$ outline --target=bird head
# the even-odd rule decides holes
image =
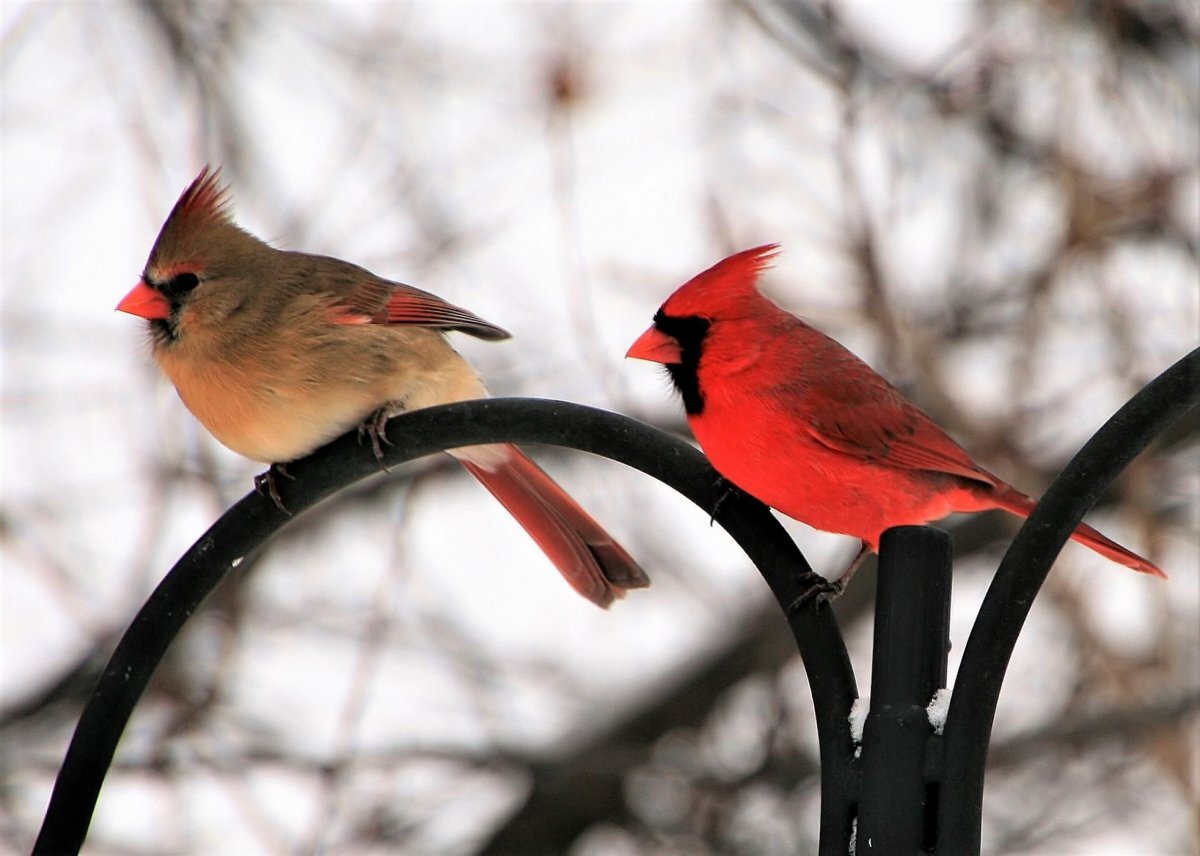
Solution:
[[[662,305],[654,316],[654,323],[631,346],[625,357],[647,360],[665,365],[673,382],[683,397],[686,411],[694,416],[704,408],[698,377],[699,362],[704,346],[714,327],[754,316],[769,302],[758,292],[757,283],[760,273],[776,255],[778,244],[767,244],[731,255],[680,286]]]
[[[160,230],[138,283],[117,305],[116,309],[148,319],[156,344],[165,345],[177,339],[185,329],[211,327],[225,320],[243,304],[249,295],[249,284],[269,247],[234,224],[230,216],[226,189],[220,184],[220,171],[205,167],[178,199]]]
[[[699,345],[713,323],[738,319],[754,312],[764,299],[758,291],[757,282],[760,274],[777,254],[778,244],[767,244],[731,255],[680,286],[662,305],[656,313],[653,325],[636,340],[625,356],[671,365],[682,362],[685,350]]]

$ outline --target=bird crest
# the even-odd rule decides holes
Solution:
[[[181,252],[186,255],[186,248],[193,243],[212,226],[228,227],[233,226],[229,211],[230,204],[227,189],[221,182],[220,168],[205,167],[180,196],[163,224],[150,255],[150,263],[179,260]]]
[[[748,296],[757,295],[757,281],[762,271],[767,268],[778,253],[779,244],[770,243],[739,252],[724,259],[691,279],[674,292],[663,306],[663,310],[670,315],[684,317],[693,315],[708,317],[736,306]]]

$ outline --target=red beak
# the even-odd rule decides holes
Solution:
[[[682,361],[680,345],[676,339],[662,332],[658,328],[651,326],[637,339],[626,353],[626,357],[640,359],[663,364],[680,364]]]
[[[171,306],[169,302],[163,295],[149,287],[143,280],[138,282],[133,288],[116,306],[117,310],[152,320],[169,318],[171,314]]]

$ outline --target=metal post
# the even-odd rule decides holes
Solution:
[[[929,815],[937,806],[936,783],[926,782],[926,759],[932,730],[925,710],[936,690],[946,685],[949,632],[951,541],[949,534],[933,528],[909,526],[890,529],[882,537],[879,566],[870,707],[864,730],[861,762],[862,778],[856,840],[856,853],[917,854],[932,849],[936,818]]]

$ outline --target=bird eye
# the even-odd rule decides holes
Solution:
[[[193,272],[184,272],[175,275],[161,285],[160,290],[168,299],[182,297],[199,285],[199,277]]]

